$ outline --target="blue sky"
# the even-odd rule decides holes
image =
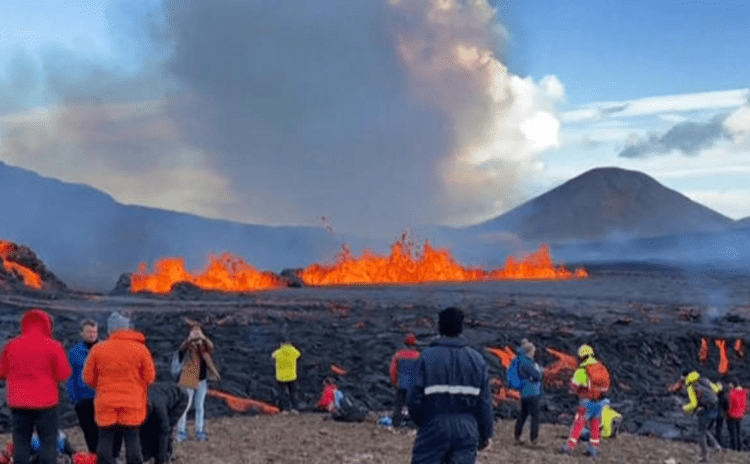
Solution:
[[[247,222],[319,225],[320,215],[345,228],[388,226],[390,232],[419,221],[464,224],[492,217],[594,167],[615,166],[642,171],[668,186],[732,218],[750,217],[750,1],[653,1],[611,2],[576,0],[475,2],[473,6],[430,0],[355,1],[327,0],[301,8],[283,3],[255,0],[116,1],[6,0],[0,4],[0,161],[66,180],[94,185],[125,203],[142,204]]]

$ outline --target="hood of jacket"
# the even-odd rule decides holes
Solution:
[[[23,334],[35,333],[39,333],[47,337],[52,337],[53,324],[51,316],[41,309],[34,309],[25,313],[22,318],[21,325]]]
[[[110,334],[107,340],[124,340],[145,343],[146,339],[145,335],[142,333],[132,329],[120,329]]]

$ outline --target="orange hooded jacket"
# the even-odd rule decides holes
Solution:
[[[89,353],[82,375],[84,382],[96,390],[96,396],[94,402],[96,423],[101,427],[108,427],[116,424],[128,426],[140,426],[147,416],[149,385],[155,381],[156,371],[151,353],[145,344],[145,334],[129,329],[122,329],[111,334],[107,340],[94,345]]]
[[[10,408],[44,409],[57,406],[59,402],[58,383],[67,380],[72,372],[71,366],[62,344],[52,338],[52,319],[47,313],[39,309],[34,309],[24,314],[21,324],[23,333],[9,341],[3,350],[0,361],[0,379],[7,379],[7,401]]]

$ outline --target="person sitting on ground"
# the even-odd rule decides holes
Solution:
[[[7,404],[10,409],[10,417],[14,447],[13,462],[20,463],[28,463],[31,455],[31,441],[34,428],[38,432],[40,443],[40,463],[45,464],[54,464],[57,458],[59,383],[68,380],[72,373],[72,369],[62,344],[52,338],[53,322],[50,315],[40,309],[34,309],[25,313],[21,320],[21,334],[11,339],[4,347],[0,356],[0,379],[6,381]]]
[[[271,356],[276,361],[275,365],[276,371],[276,380],[282,388],[282,396],[287,392],[289,399],[289,405],[292,411],[298,411],[298,405],[296,397],[297,367],[298,361],[301,356],[301,351],[289,341],[283,341],[279,348],[274,351]],[[284,410],[284,404],[280,399],[278,406]]]
[[[543,372],[541,367],[533,361],[535,350],[535,345],[524,338],[521,344],[516,358],[513,362],[518,362],[518,372],[522,387],[520,391],[521,395],[521,409],[514,428],[514,437],[516,444],[522,444],[521,437],[524,424],[528,416],[531,416],[530,432],[530,440],[532,445],[536,444],[539,432],[540,408],[540,403],[542,392],[542,386]]]
[[[188,406],[189,396],[186,390],[170,382],[158,381],[149,386],[148,403],[149,413],[141,428],[140,438],[143,457],[145,462],[153,457],[155,460],[154,464],[165,464],[169,462],[173,453],[173,431],[179,420]]]
[[[213,360],[214,344],[203,332],[200,326],[196,323],[192,323],[191,329],[188,336],[178,349],[180,360],[184,360],[178,382],[179,386],[186,389],[188,396],[188,404],[178,422],[178,442],[183,442],[188,439],[187,428],[187,416],[190,406],[194,403],[195,413],[195,422],[196,436],[199,441],[208,441],[208,436],[205,427],[205,412],[204,407],[208,386],[208,379],[215,381],[220,379],[218,369]]]
[[[82,376],[84,381],[96,391],[96,396],[94,401],[96,422],[99,427],[98,464],[114,464],[113,443],[116,432],[122,432],[126,448],[126,459],[128,464],[142,464],[142,459],[139,432],[140,425],[145,421],[148,409],[148,386],[156,380],[156,370],[151,353],[147,347],[145,334],[131,329],[130,320],[115,310],[107,320],[109,335],[108,339],[98,343],[92,347],[84,367]]]
[[[742,446],[742,422],[747,412],[747,400],[748,394],[747,390],[740,385],[735,379],[728,386],[729,394],[728,392],[729,408],[727,414],[727,427],[729,431],[731,448],[736,451],[740,451]]]
[[[708,442],[710,441],[712,445],[715,449],[720,450],[721,448],[718,442],[710,432],[709,428],[711,424],[718,416],[719,412],[718,397],[719,385],[716,384],[704,378],[696,371],[692,371],[686,375],[684,385],[689,398],[689,402],[683,405],[683,411],[688,414],[695,414],[698,420],[697,429],[697,438],[700,448],[701,454],[699,458],[699,462],[708,462]]]
[[[340,400],[343,394],[339,392],[338,387],[335,381],[332,377],[326,377],[324,380],[324,389],[321,398],[315,408],[320,409],[330,412],[334,412],[338,403],[337,399]]]
[[[412,385],[416,366],[416,360],[420,357],[420,352],[415,348],[417,341],[415,334],[409,333],[405,338],[404,343],[404,347],[396,352],[392,358],[389,369],[391,380],[395,388],[394,408],[392,418],[392,426],[399,427],[403,417],[403,409],[406,404],[408,392]]]

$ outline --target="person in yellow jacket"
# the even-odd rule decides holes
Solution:
[[[685,389],[688,395],[689,402],[683,405],[683,411],[688,414],[695,414],[698,419],[697,436],[701,452],[699,462],[708,462],[708,442],[710,441],[715,449],[720,450],[721,448],[715,437],[710,433],[709,428],[712,422],[718,417],[719,413],[718,393],[721,389],[721,386],[706,379],[701,377],[697,371],[692,371],[686,375],[684,382]]]
[[[292,411],[298,411],[298,406],[296,398],[297,366],[301,353],[290,341],[284,341],[272,354],[272,358],[275,359],[276,367],[276,378],[282,387],[282,397],[284,389],[287,391]],[[281,400],[279,406],[282,407]]]

